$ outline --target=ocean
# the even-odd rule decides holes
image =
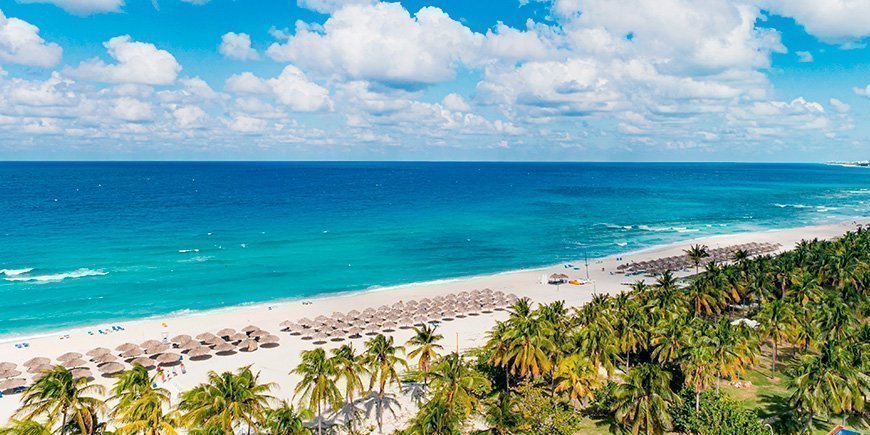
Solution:
[[[160,163],[56,163],[4,162],[0,170],[0,335],[16,335],[114,321],[420,282],[535,267],[641,249],[700,236],[810,225],[870,216],[870,169],[813,164],[555,163],[262,163],[258,162]]]

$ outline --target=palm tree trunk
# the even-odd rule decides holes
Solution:
[[[720,390],[720,383],[721,379],[717,373],[716,380],[716,394],[718,397]]]
[[[505,368],[505,374],[506,390],[509,391],[510,389],[510,376],[509,372],[507,368]]]
[[[625,371],[626,375],[627,375],[630,368],[630,351],[628,351],[627,354],[626,358]]]
[[[350,386],[346,396],[346,406],[348,410],[348,420],[351,433],[355,432],[354,431],[354,420],[355,420],[353,400],[351,393]]]
[[[66,408],[65,406],[62,412],[62,424],[60,433],[61,435],[65,435],[66,433],[67,417],[67,413]]]
[[[695,397],[695,407],[696,415],[700,414],[699,413],[700,395],[700,391],[696,390]]]
[[[379,433],[383,433],[382,428],[382,405],[384,392],[383,388],[381,388],[378,395],[377,410],[377,420],[379,431]]]
[[[322,435],[322,421],[321,408],[321,404],[319,400],[317,402],[317,417],[318,435]]]
[[[772,372],[771,379],[775,378],[776,363],[777,357],[777,341],[778,340],[774,339],[773,344],[772,365]]]

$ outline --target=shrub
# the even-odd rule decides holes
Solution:
[[[675,431],[703,435],[770,435],[770,430],[762,424],[761,420],[754,411],[743,409],[729,399],[712,391],[704,391],[700,397],[700,410],[696,415],[695,406],[694,390],[686,387],[681,393],[683,398],[682,403],[671,408],[671,412]]]

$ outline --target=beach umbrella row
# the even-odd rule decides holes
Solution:
[[[683,270],[695,266],[687,254],[660,258],[638,262],[627,263],[618,265],[616,270],[632,272],[645,272],[655,274],[662,273],[668,270]],[[705,265],[711,262],[719,263],[732,261],[735,253],[738,251],[744,251],[750,256],[754,256],[774,252],[780,248],[782,244],[774,243],[752,243],[733,245],[721,248],[706,249],[709,256],[704,258],[701,262],[701,265]]]

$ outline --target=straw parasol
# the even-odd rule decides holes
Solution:
[[[216,337],[215,335],[209,332],[205,332],[200,334],[195,337],[197,340],[204,341],[208,341]]]
[[[16,368],[17,364],[10,362],[4,362],[0,363],[0,371],[7,370],[11,370]]]
[[[160,344],[158,345],[149,347],[145,349],[145,353],[149,355],[152,355],[164,352],[170,348],[170,346],[166,344]]]
[[[293,326],[297,324],[289,320],[285,320],[279,324],[282,330],[285,329],[289,329]]]
[[[304,331],[306,327],[296,324],[298,325],[291,325],[289,328],[289,332],[291,332],[291,334],[298,334]]]
[[[394,329],[399,325],[394,321],[390,320],[385,322],[380,326],[385,330],[388,331],[396,330]]]
[[[260,338],[259,341],[260,344],[274,344],[281,340],[278,336],[274,335],[267,335],[265,336]]]
[[[101,364],[113,362],[117,361],[117,357],[111,354],[105,354],[94,358],[93,361],[99,364]]]
[[[149,339],[139,345],[143,348],[147,348],[163,344],[160,340]]]
[[[127,350],[120,354],[124,358],[130,358],[139,356],[143,354],[143,350],[141,348],[135,347]]]
[[[258,327],[253,325],[249,325],[245,327],[240,331],[247,333],[261,329]]]
[[[347,329],[347,334],[352,337],[355,336],[360,336],[363,332],[363,328],[357,327],[359,326],[355,326]]]
[[[218,354],[231,352],[235,350],[235,346],[229,343],[222,343],[224,344],[219,344],[215,346],[214,346],[213,350]]]
[[[188,356],[192,358],[197,358],[205,356],[209,354],[210,350],[208,347],[204,346],[200,346],[192,349],[188,351]]]
[[[192,340],[192,337],[189,335],[183,334],[175,336],[171,340],[171,342],[177,345],[181,346]]]
[[[352,318],[354,319],[359,318],[359,317],[361,313],[357,310],[356,311],[355,309],[348,312],[347,315],[348,318]]]
[[[247,339],[239,344],[239,348],[241,351],[250,352],[256,351],[259,347],[258,342],[255,340],[251,339]]]
[[[21,375],[22,373],[21,371],[13,369],[8,369],[10,370],[6,370],[0,371],[0,379],[12,378]]]
[[[69,352],[57,357],[58,361],[66,361],[71,360],[78,359],[82,357],[82,354],[75,352]]]
[[[125,352],[131,349],[140,347],[136,344],[127,342],[123,344],[116,347],[115,350],[121,352]]]
[[[54,367],[48,364],[42,364],[40,365],[35,365],[28,368],[28,373],[34,374],[41,373],[47,371],[51,371]]]
[[[97,347],[87,352],[86,355],[93,358],[94,357],[98,357],[106,354],[110,354],[111,350],[107,348],[101,347]]]
[[[155,361],[151,358],[147,357],[141,357],[134,359],[132,362],[133,365],[140,365],[146,368],[152,367],[155,365]]]
[[[161,364],[168,364],[175,363],[180,361],[180,356],[175,353],[168,352],[160,355],[156,358],[156,361]]]
[[[237,332],[234,329],[230,328],[226,328],[219,330],[216,334],[217,336],[222,337],[226,337],[231,336]]]
[[[26,384],[26,380],[22,378],[15,378],[13,379],[8,379],[0,383],[0,391],[3,391],[22,387]]]
[[[228,341],[232,342],[236,342],[244,340],[248,338],[248,335],[242,332],[238,332],[228,337]]]
[[[297,323],[304,326],[311,326],[313,323],[314,322],[310,319],[306,317],[302,317],[304,318],[299,319]]]
[[[186,350],[189,351],[200,347],[204,347],[197,341],[191,340],[184,344],[184,345],[178,348],[182,350],[182,351]]]
[[[124,371],[125,367],[123,364],[115,362],[110,362],[99,367],[98,370],[103,373],[109,375],[119,373]]]
[[[71,373],[74,379],[89,378],[93,378],[93,376],[89,368],[76,368],[71,371]]]
[[[75,359],[66,360],[61,362],[61,365],[67,368],[71,368],[84,366],[87,362],[79,358],[75,358]]]
[[[270,333],[264,330],[260,329],[257,329],[259,330],[252,331],[248,334],[250,337],[255,338],[264,337],[262,336],[270,335]]]
[[[30,359],[23,363],[24,367],[29,367],[48,364],[52,361],[48,358],[42,357],[35,357]]]

